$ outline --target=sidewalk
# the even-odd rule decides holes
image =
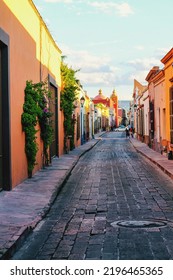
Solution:
[[[54,200],[60,191],[75,165],[76,165],[80,157],[98,143],[100,136],[104,134],[103,132],[95,135],[95,138],[76,148],[68,154],[62,155],[61,157],[53,159],[52,166],[50,166],[37,172],[31,179],[27,179],[9,192],[4,191],[0,192],[0,259],[9,259],[20,245],[29,233],[47,213]]]
[[[131,138],[130,140],[135,149],[144,156],[152,162],[157,166],[166,174],[172,179],[173,179],[173,161],[168,159],[165,155],[161,155],[161,154],[155,151],[150,148],[144,143],[141,142],[134,138]],[[168,189],[170,190],[167,190],[173,198],[173,191],[172,189]]]

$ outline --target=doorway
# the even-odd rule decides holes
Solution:
[[[2,167],[3,169],[2,164],[2,62],[1,64],[2,59],[1,58],[2,54],[1,45],[0,46],[0,189],[2,189],[2,181],[3,183],[2,174]]]
[[[12,187],[11,182],[11,162],[10,129],[10,113],[9,90],[9,37],[0,27],[0,188],[4,190],[11,190]]]
[[[50,158],[52,158],[56,156],[58,156],[58,111],[57,94],[57,88],[51,83],[50,82],[49,89],[51,91],[50,108],[50,109],[53,114],[51,119],[52,123],[53,131],[53,137],[52,142],[50,146]]]

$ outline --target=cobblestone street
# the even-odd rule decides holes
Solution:
[[[45,219],[41,221],[28,238],[24,244],[13,257],[13,259],[77,259],[81,260],[86,259],[112,259],[129,260],[148,259],[161,260],[173,259],[173,199],[167,190],[173,187],[173,181],[157,167],[137,152],[131,143],[129,139],[124,138],[124,133],[111,132],[106,134],[98,144],[83,156],[80,159]],[[122,225],[117,223],[123,221],[131,222],[133,223]],[[158,221],[160,224],[153,224]],[[149,224],[144,223],[149,220]]]

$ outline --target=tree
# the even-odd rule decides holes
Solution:
[[[70,66],[70,69],[67,64],[66,65],[62,59],[61,70],[61,79],[62,83],[61,98],[61,109],[63,110],[64,114],[64,130],[65,134],[64,141],[64,149],[66,153],[67,151],[67,139],[70,135],[70,149],[74,149],[74,129],[75,121],[72,116],[74,108],[74,102],[76,99],[76,92],[79,87],[78,84],[77,80],[75,76],[76,72],[80,71],[78,70],[73,70]]]

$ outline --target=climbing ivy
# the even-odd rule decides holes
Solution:
[[[36,155],[38,150],[37,137],[36,135],[38,131],[36,127],[38,123],[40,126],[40,135],[43,142],[43,150],[44,160],[45,164],[48,164],[48,154],[47,150],[49,145],[50,145],[52,140],[53,130],[51,124],[51,118],[52,114],[48,105],[49,103],[49,99],[51,95],[47,88],[47,83],[45,82],[35,83],[35,84],[31,81],[27,81],[25,91],[25,101],[24,101],[22,117],[21,118],[23,131],[25,132],[25,151],[27,159],[28,165],[28,177],[32,177],[32,171],[34,167],[37,163],[36,162]]]
[[[76,90],[79,88],[77,80],[75,76],[75,75],[78,70],[75,71],[62,61],[61,68],[61,74],[62,86],[60,104],[62,111],[63,109],[64,115],[64,130],[65,134],[64,141],[64,150],[67,151],[67,138],[70,137],[70,149],[74,149],[74,125],[76,121],[72,116],[74,108],[74,102],[77,98],[76,97]]]

